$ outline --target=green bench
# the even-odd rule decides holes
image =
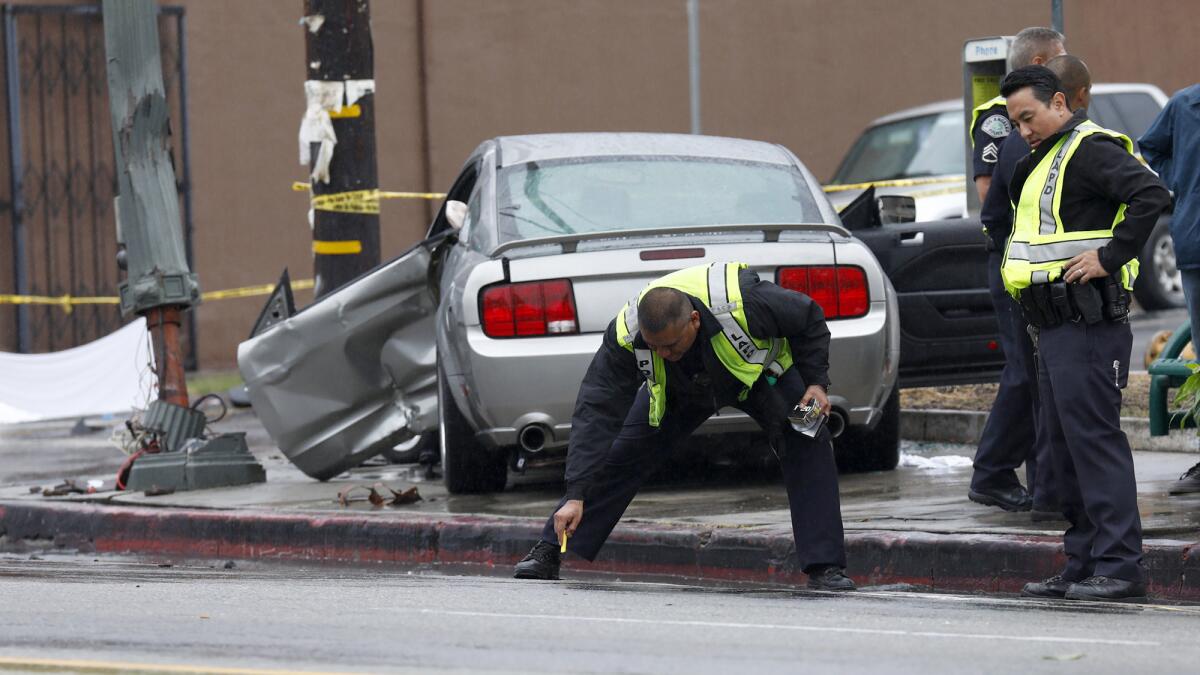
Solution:
[[[1182,427],[1196,427],[1196,421],[1186,415],[1187,410],[1181,409],[1172,410],[1170,406],[1174,403],[1169,398],[1169,389],[1178,389],[1192,373],[1190,365],[1198,363],[1194,360],[1178,357],[1182,351],[1191,340],[1190,322],[1186,322],[1174,332],[1166,344],[1159,358],[1152,363],[1148,369],[1151,379],[1149,398],[1150,436],[1166,436],[1171,429],[1178,429]]]

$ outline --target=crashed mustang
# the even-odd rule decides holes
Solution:
[[[894,290],[870,250],[847,230],[811,174],[791,152],[779,145],[736,139],[669,134],[601,133],[503,137],[485,141],[470,155],[431,226],[425,241],[241,344],[237,358],[251,399],[264,425],[286,456],[309,476],[325,480],[414,436],[439,445],[445,482],[452,493],[503,490],[510,470],[533,458],[561,457],[568,444],[576,392],[609,321],[646,283],[676,269],[716,261],[743,261],[762,278],[808,294],[823,307],[832,336],[830,355],[834,430],[845,429],[835,444],[843,467],[890,470],[899,459],[898,324]],[[700,434],[752,433],[758,427],[741,412],[726,410],[707,421]]]

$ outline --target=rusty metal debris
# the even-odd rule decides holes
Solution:
[[[337,501],[341,506],[346,507],[352,503],[366,501],[370,502],[374,508],[380,508],[385,505],[398,506],[416,502],[422,500],[416,485],[405,490],[398,491],[382,483],[376,483],[372,485],[359,484],[348,486],[338,492]],[[390,500],[385,496],[388,492],[391,496]]]
[[[48,497],[53,496],[64,496],[70,494],[85,494],[96,491],[94,489],[86,488],[79,486],[74,480],[66,479],[63,482],[53,487],[42,490],[42,496]]]

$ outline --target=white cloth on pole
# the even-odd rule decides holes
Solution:
[[[42,354],[20,354],[0,352],[0,424],[126,412],[134,408],[145,408],[153,394],[154,378],[148,349],[149,339],[145,319],[140,317],[119,330],[90,343],[64,351]]]

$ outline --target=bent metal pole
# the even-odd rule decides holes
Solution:
[[[169,134],[169,108],[164,90],[157,21],[157,8],[153,0],[103,0],[103,14],[111,120],[118,188],[116,204],[118,242],[125,252],[127,276],[119,285],[119,299],[122,315],[139,314],[147,318],[153,340],[160,399],[183,406],[189,405],[179,342],[179,326],[182,312],[201,301],[198,279],[187,265],[174,170],[167,150]]]

